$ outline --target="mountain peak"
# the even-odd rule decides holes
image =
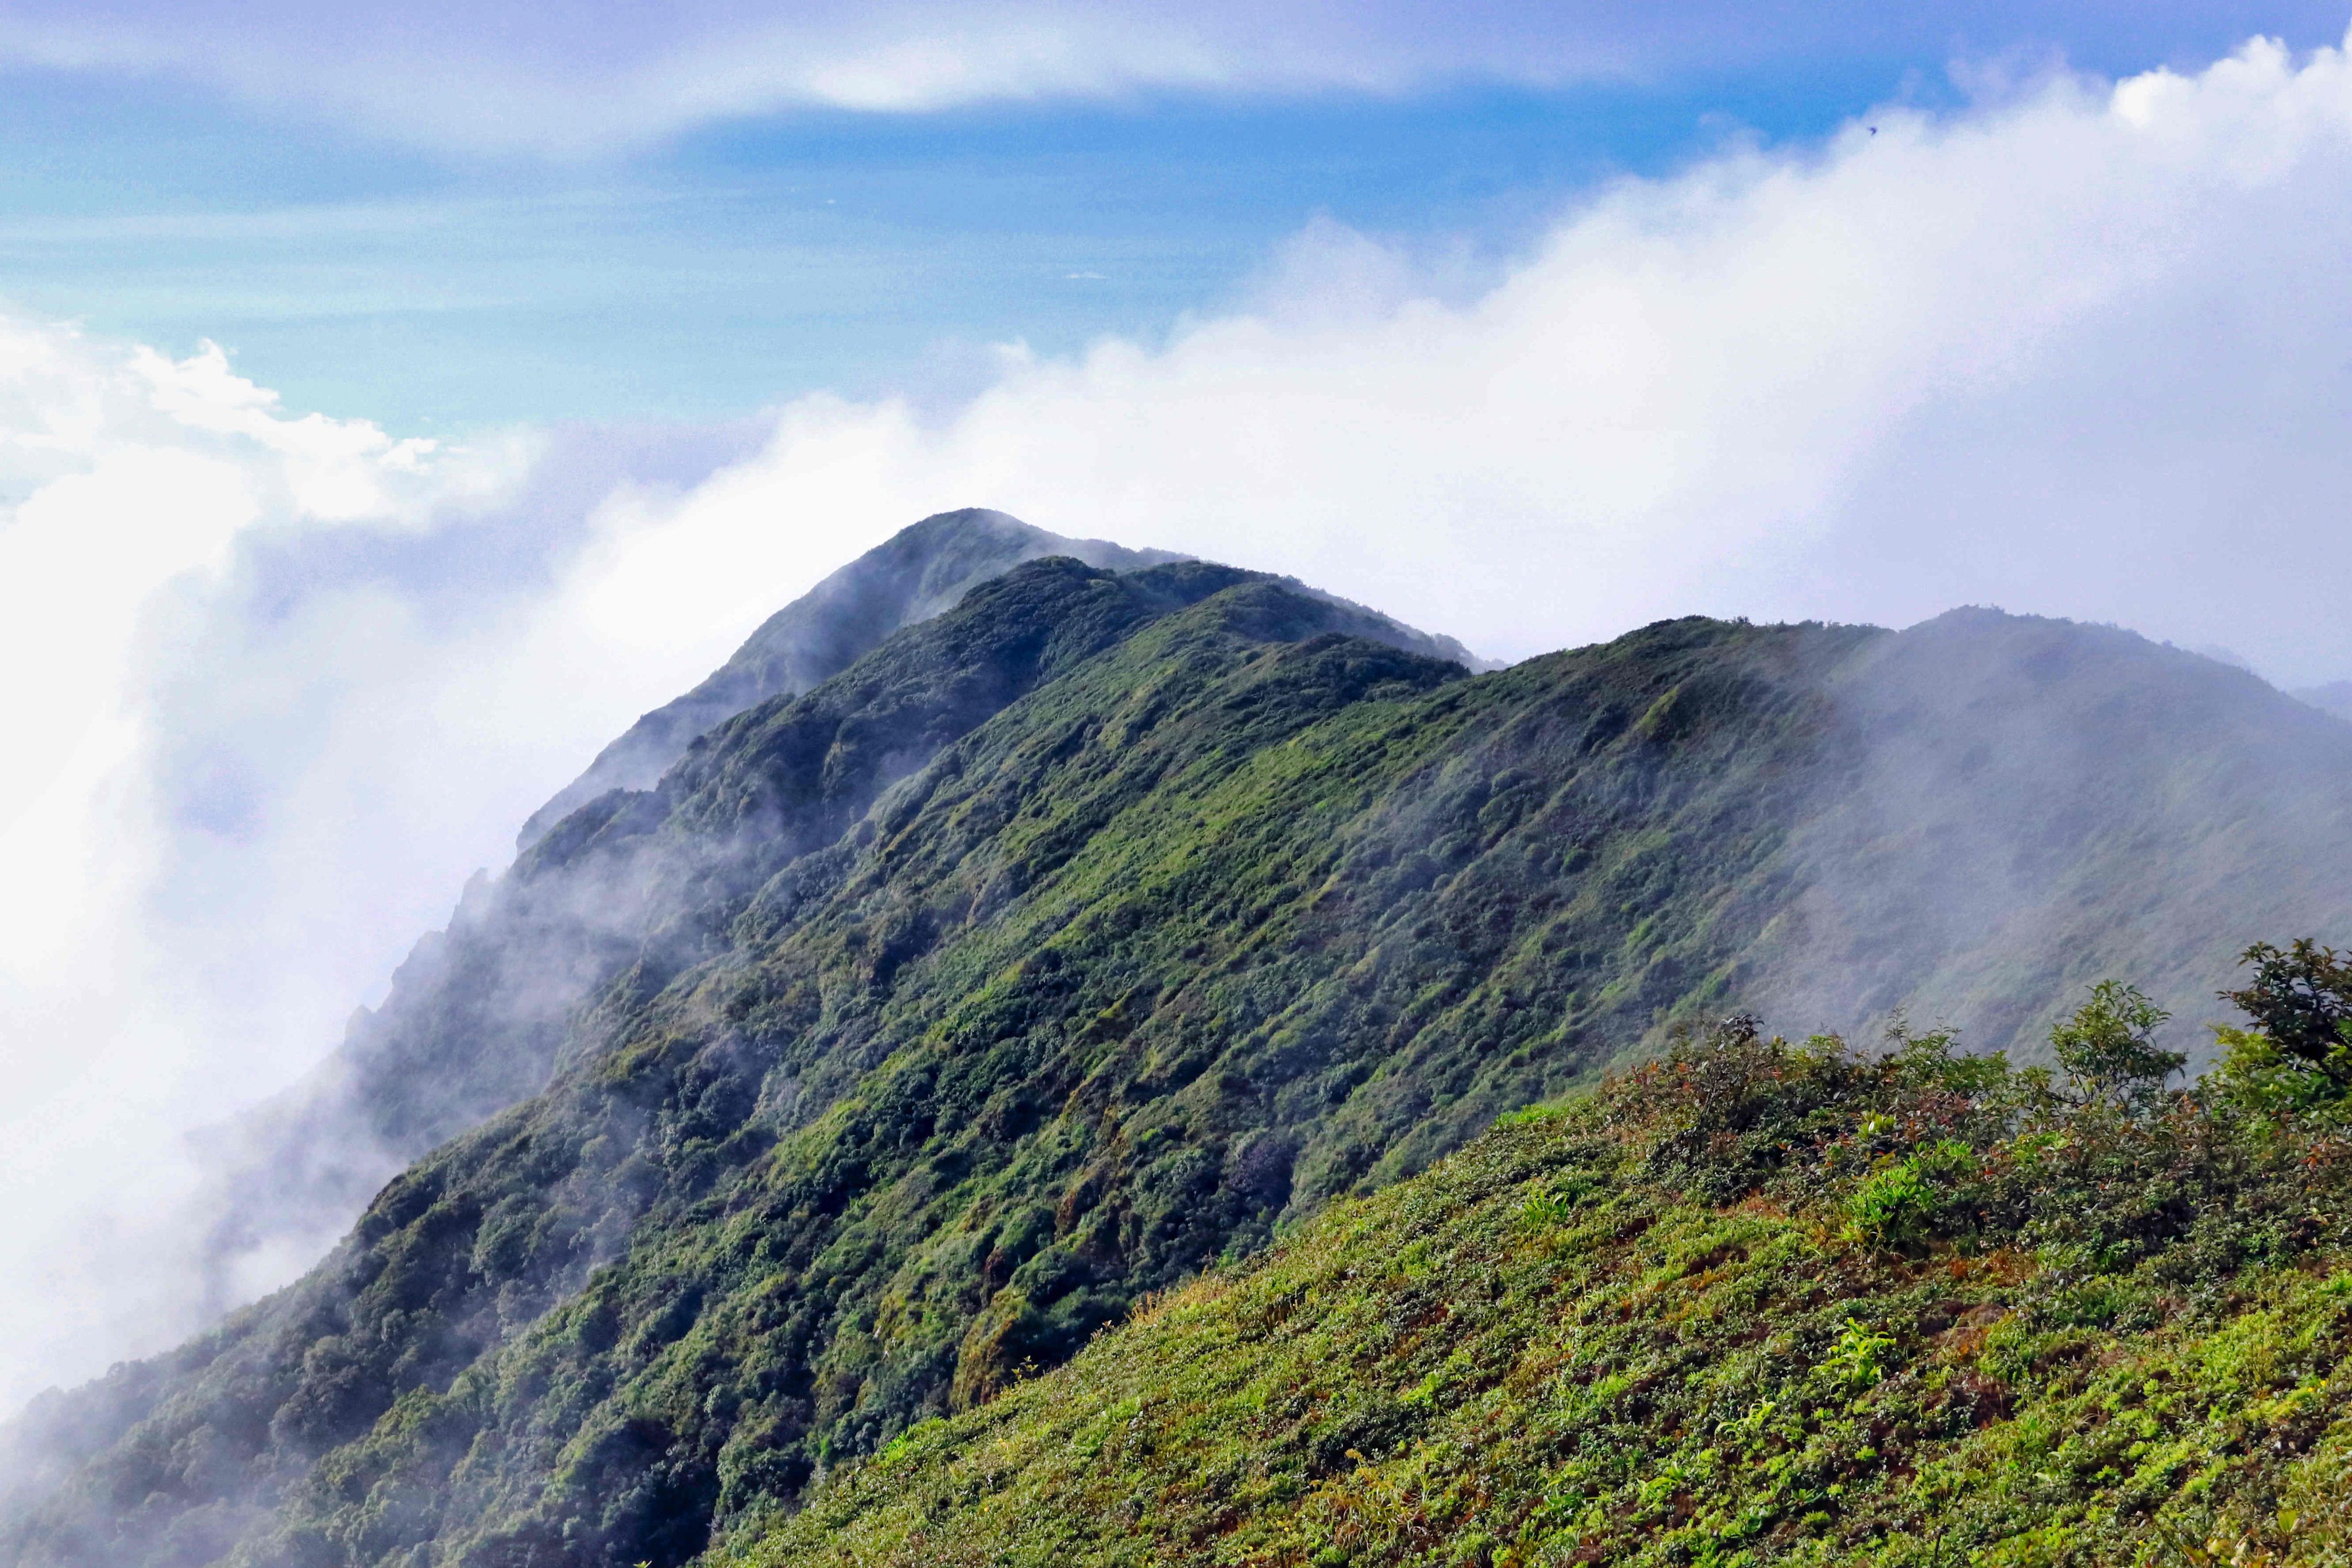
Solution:
[[[934,514],[908,526],[829,576],[761,624],[728,661],[688,692],[644,716],[600,753],[584,772],[531,815],[518,835],[518,851],[527,849],[577,807],[614,789],[649,788],[696,737],[737,713],[775,696],[805,692],[845,668],[893,632],[950,609],[971,588],[1031,559],[1061,554],[1108,570],[1131,570],[1183,558],[1162,549],[1131,549],[1101,539],[1068,538],[1038,528],[999,510],[968,507]]]

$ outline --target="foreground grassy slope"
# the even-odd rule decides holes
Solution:
[[[2352,1143],[2330,1116],[2264,1119],[2233,1100],[2227,1077],[2149,1119],[2065,1104],[2041,1077],[1948,1054],[1937,1038],[1874,1061],[1825,1040],[1803,1050],[1733,1036],[1502,1125],[1422,1176],[1321,1215],[1264,1257],[1160,1298],[1066,1365],[971,1413],[912,1428],[876,1458],[827,1476],[804,1511],[714,1554],[728,1568],[962,1564],[1762,1563],[2343,1563],[2352,1552]]]

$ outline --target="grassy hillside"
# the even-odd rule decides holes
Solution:
[[[1323,1213],[1264,1257],[1157,1299],[1068,1364],[975,1412],[916,1427],[875,1458],[827,1475],[801,1514],[742,1535],[713,1559],[727,1568],[881,1568],[886,1565],[1749,1563],[2343,1563],[2352,1548],[2352,1141],[2335,1105],[2267,1117],[2241,1073],[2143,1116],[2065,1103],[2046,1078],[1949,1054],[1934,1036],[1870,1061],[1827,1039],[1797,1048],[1724,1034],[1551,1110],[1516,1116],[1422,1176]]]

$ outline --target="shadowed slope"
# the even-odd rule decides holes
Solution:
[[[2352,893],[2352,728],[2280,694],[2246,671],[2112,628],[1962,609],[1874,643],[1829,685],[1846,737],[1815,808],[1793,830],[1785,861],[1806,888],[1761,951],[1746,1004],[1793,1029],[1872,1030],[1895,1013],[1962,1027],[1973,1047],[2038,1061],[2046,1030],[2084,986],[2127,973],[2177,1015],[2170,1041],[2201,1063],[2244,933],[2347,931]]]

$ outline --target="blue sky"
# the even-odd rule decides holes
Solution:
[[[1283,240],[1319,215],[1408,246],[1504,257],[1598,180],[1665,171],[1743,136],[1798,144],[1879,103],[1951,105],[1991,78],[2069,66],[2103,74],[2209,59],[2256,31],[2310,47],[2341,37],[2343,6],[2290,5],[1982,5],[1935,7],[1696,5],[1671,30],[1589,6],[1359,7],[1345,26],[1313,6],[1139,11],[1134,30],[1166,27],[1206,61],[1163,73],[1097,40],[1103,61],[983,72],[908,106],[868,107],[877,91],[793,86],[796,55],[875,56],[932,38],[986,52],[967,24],[933,11],[883,9],[854,37],[826,7],[684,6],[660,29],[637,6],[413,7],[413,28],[332,29],[300,7],[11,7],[0,29],[0,302],[184,353],[208,338],[291,405],[437,434],[514,421],[714,422],[817,389],[954,397],[986,374],[985,345],[1014,340],[1058,354],[1107,332],[1149,339],[1244,291]],[[655,79],[753,35],[776,56],[769,77],[715,103]],[[509,99],[529,107],[520,126],[483,107]]]

